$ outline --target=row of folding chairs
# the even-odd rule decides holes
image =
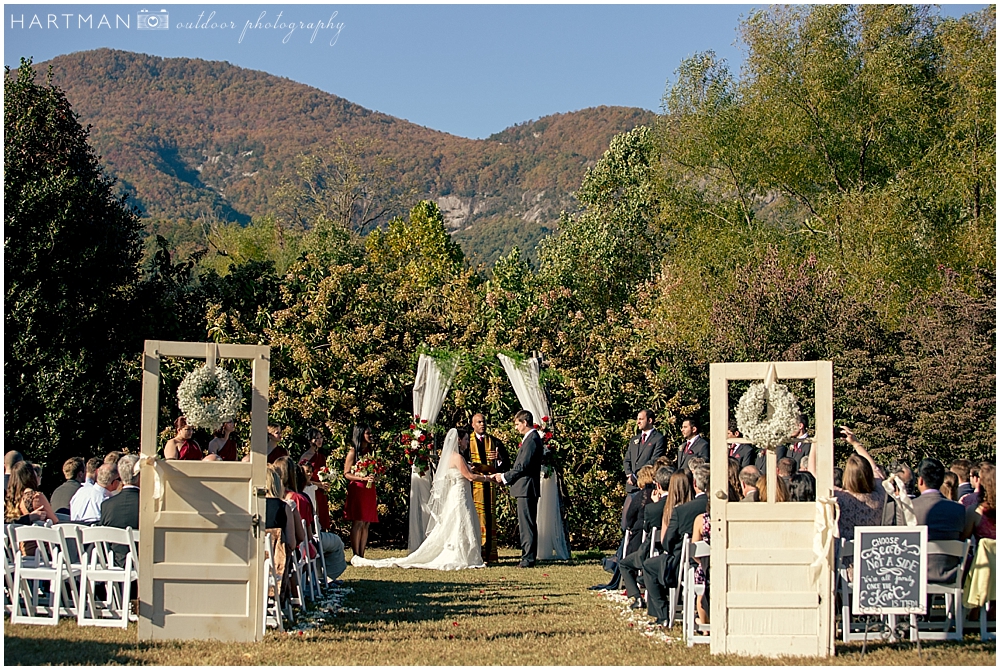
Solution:
[[[4,607],[11,617],[11,623],[56,625],[61,617],[75,617],[79,625],[127,627],[130,617],[129,609],[132,598],[132,584],[137,580],[138,532],[129,528],[123,529],[65,523],[52,525],[50,521],[43,525],[26,525],[6,524],[4,531]]]
[[[273,627],[280,631],[284,630],[283,620],[294,621],[292,605],[304,609],[309,602],[322,598],[322,587],[327,578],[324,562],[320,553],[322,545],[319,535],[319,518],[314,516],[313,533],[309,533],[307,524],[301,520],[306,539],[296,547],[291,556],[286,556],[284,549],[279,546],[282,542],[280,529],[269,532],[265,548],[265,577],[267,585],[268,599],[264,614],[265,627]],[[288,589],[287,597],[282,593]]]
[[[699,643],[710,643],[710,624],[697,623],[696,614],[696,598],[705,593],[705,584],[695,584],[695,567],[691,564],[691,560],[710,556],[710,545],[706,542],[692,542],[689,534],[685,534],[682,539],[681,558],[678,567],[677,586],[668,590],[668,628],[673,628],[679,613],[681,616],[683,636],[689,647]],[[655,541],[650,543],[649,557],[657,556]],[[630,532],[626,529],[625,545],[627,548]],[[654,537],[660,529],[653,527],[650,532]],[[648,537],[644,530],[643,541]]]

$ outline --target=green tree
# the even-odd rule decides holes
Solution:
[[[66,456],[128,446],[137,409],[136,377],[125,359],[137,349],[131,300],[138,280],[138,262],[141,255],[139,218],[124,196],[115,196],[114,181],[106,176],[88,142],[88,136],[61,90],[49,83],[39,85],[30,60],[23,60],[16,74],[5,67],[5,194],[4,198],[5,282],[5,449],[18,449],[29,459],[47,463],[48,473],[57,472]]]

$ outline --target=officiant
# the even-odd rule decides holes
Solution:
[[[508,470],[511,466],[509,453],[505,445],[496,437],[487,433],[486,417],[481,413],[477,413],[471,418],[472,436],[460,436],[460,450],[475,472],[487,475]],[[496,509],[498,484],[492,482],[486,483],[472,482],[473,497],[476,510],[479,517],[482,545],[482,558],[486,564],[498,562]]]

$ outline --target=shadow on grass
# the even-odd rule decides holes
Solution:
[[[9,621],[5,621],[4,638],[4,665],[88,665],[137,664],[139,656],[156,646],[162,648],[162,643],[141,643],[129,641],[54,640],[43,633],[47,631],[56,632],[54,628],[23,625],[12,626]],[[133,627],[127,631],[119,631],[123,635],[136,635]],[[40,632],[43,636],[37,637]]]

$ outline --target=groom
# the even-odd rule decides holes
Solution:
[[[508,472],[495,474],[491,477],[496,481],[511,487],[511,494],[516,498],[519,530],[522,550],[522,557],[518,567],[523,568],[533,567],[536,561],[537,545],[537,506],[540,493],[540,472],[543,453],[542,441],[538,433],[533,427],[533,418],[530,412],[521,409],[514,417],[515,430],[523,436],[514,464]]]

